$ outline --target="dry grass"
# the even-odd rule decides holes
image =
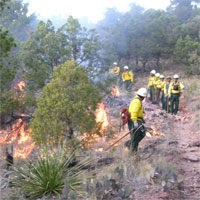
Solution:
[[[194,127],[196,127],[200,137],[200,103],[200,76],[195,76],[197,77],[192,77],[185,79],[184,78],[185,90],[184,95],[186,98],[186,102],[190,110],[193,114],[193,120]]]

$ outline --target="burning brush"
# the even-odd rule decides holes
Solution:
[[[111,94],[113,95],[111,96],[114,96],[119,97],[120,95],[120,94],[119,90],[117,86],[114,86]]]
[[[152,127],[146,127],[147,131],[146,132],[146,136],[150,138],[153,136],[165,136],[165,134],[163,133],[158,132]]]

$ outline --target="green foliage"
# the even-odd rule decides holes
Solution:
[[[101,96],[98,90],[89,82],[88,75],[85,71],[83,67],[79,67],[75,61],[67,61],[67,62],[56,67],[52,75],[52,80],[44,87],[42,92],[40,96],[37,101],[37,108],[34,113],[34,117],[31,123],[31,127],[33,131],[33,139],[39,144],[48,141],[57,142],[61,136],[65,136],[68,134],[71,138],[74,130],[81,133],[87,132],[88,133],[92,131],[96,126],[95,117],[94,112],[97,107],[97,103],[101,101]]]
[[[189,53],[189,60],[188,58],[189,65],[187,67],[186,72],[191,75],[200,75],[200,46],[199,48],[199,52],[198,54],[197,50],[193,51],[194,52]]]
[[[189,36],[188,35],[184,38],[180,37],[177,41],[174,51],[174,58],[175,62],[180,63],[187,65],[190,64],[189,61],[190,53],[191,53],[196,50],[197,50],[198,55],[200,52],[200,43],[198,41],[194,40]]]
[[[36,18],[35,15],[31,14],[33,15],[28,16],[28,3],[24,4],[22,0],[13,0],[6,4],[10,7],[5,7],[5,8],[1,14],[0,22],[1,26],[2,26],[11,32],[15,38],[16,41],[24,41],[28,39],[30,33],[35,27],[36,22]]]
[[[70,153],[66,154],[66,145],[59,145],[56,149],[52,150],[51,148],[46,148],[42,149],[41,153],[37,155],[35,159],[33,160],[24,161],[21,167],[15,166],[13,170],[15,176],[11,180],[14,187],[18,187],[22,189],[24,195],[28,196],[32,199],[35,199],[44,197],[48,199],[53,196],[59,196],[59,197],[63,194],[65,198],[69,197],[71,191],[73,191],[79,195],[83,196],[84,194],[82,187],[83,182],[86,181],[83,179],[89,179],[89,175],[87,178],[83,168],[87,166],[91,161],[87,158],[81,161],[73,167],[69,167],[74,158],[74,153]]]
[[[60,54],[59,49],[59,45],[54,28],[51,21],[49,20],[45,23],[41,21],[38,25],[35,31],[31,35],[29,39],[22,46],[21,57],[23,61],[24,65],[24,78],[28,81],[30,82],[29,87],[30,88],[34,90],[38,88],[42,88],[45,84],[45,80],[47,80],[52,72],[54,67],[58,65],[59,63]]]
[[[9,59],[11,59],[9,54],[10,54],[11,49],[16,46],[14,42],[14,38],[8,36],[8,31],[0,28],[0,92],[1,90],[0,99],[0,115],[5,114],[9,112],[15,107],[17,103],[15,99],[14,101],[13,94],[14,93],[10,91],[12,82],[15,77],[16,71],[16,67],[11,64],[10,63]]]
[[[198,5],[200,2],[199,0],[172,0],[171,3],[170,8],[169,6],[168,10],[171,14],[175,14],[181,22],[184,22],[188,20],[192,15],[192,13],[194,9],[198,9],[193,5]]]
[[[97,35],[94,30],[87,30],[81,27],[77,20],[69,16],[67,23],[65,24],[56,32],[55,31],[51,21],[49,19],[46,23],[41,21],[38,25],[35,31],[31,35],[28,41],[22,45],[21,57],[24,63],[25,79],[31,83],[32,89],[36,90],[42,88],[48,80],[51,75],[53,71],[53,68],[66,61],[72,59],[76,60],[78,64],[83,64],[88,73],[89,72],[91,76],[95,75],[97,67],[99,66],[98,62],[99,58],[97,53],[99,49],[98,39]]]
[[[85,28],[81,27],[81,26],[76,18],[75,20],[71,15],[67,20],[67,22],[60,28],[59,28],[57,33],[58,35],[59,41],[61,44],[61,51],[63,58],[66,58],[63,60],[68,60],[72,59],[76,61],[77,61],[78,65],[83,64],[84,64],[86,68],[93,66],[94,68],[94,64],[97,64],[97,60],[99,47],[98,37],[97,33],[93,30],[88,30]],[[90,73],[93,69],[90,68]]]
[[[4,10],[4,9],[6,5],[10,0],[0,0],[0,11]]]

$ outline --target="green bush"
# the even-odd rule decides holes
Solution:
[[[69,155],[66,155],[65,150],[65,145],[59,145],[59,147],[55,150],[48,148],[44,150],[33,160],[25,161],[21,167],[14,167],[13,172],[14,170],[14,177],[11,181],[14,187],[21,188],[24,194],[32,199],[43,198],[49,198],[53,196],[59,196],[59,197],[63,194],[67,196],[72,192],[82,196],[85,194],[82,188],[82,185],[85,180],[84,179],[85,171],[82,169],[89,164],[89,159],[86,159],[72,167],[69,167],[74,159],[74,153],[70,153]],[[89,176],[86,177],[89,178]]]

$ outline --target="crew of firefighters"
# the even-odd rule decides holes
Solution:
[[[124,144],[129,148],[131,152],[137,152],[139,143],[145,136],[146,129],[144,125],[143,109],[142,105],[142,101],[147,97],[149,92],[151,103],[159,105],[161,101],[163,111],[165,110],[173,115],[177,114],[179,107],[179,99],[181,94],[184,87],[182,83],[179,80],[179,75],[175,74],[173,77],[173,81],[171,76],[167,76],[165,79],[165,76],[158,73],[153,69],[150,73],[150,77],[148,83],[147,88],[141,88],[137,91],[137,95],[133,99],[130,104],[128,108],[130,114],[130,118],[128,121],[128,126],[130,133],[131,139]],[[123,81],[125,89],[130,91],[131,84],[132,86],[134,74],[130,71],[128,66],[124,66],[124,72],[120,74],[120,68],[117,63],[113,63],[114,67],[113,72],[118,76],[119,80]]]

